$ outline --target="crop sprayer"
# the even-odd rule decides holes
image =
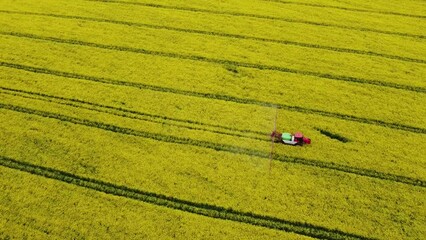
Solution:
[[[274,122],[274,128],[271,134],[270,133],[271,141],[271,149],[269,157],[270,158],[269,171],[271,171],[274,148],[274,144],[276,143],[280,143],[288,145],[298,146],[302,146],[306,144],[310,144],[311,142],[310,138],[304,137],[304,136],[301,132],[297,132],[293,134],[285,132],[283,133],[277,131],[277,123],[278,109],[276,109],[276,112]]]

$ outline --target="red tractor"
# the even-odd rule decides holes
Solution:
[[[308,138],[304,137],[302,133],[298,132],[294,133],[295,134],[287,133],[282,133],[277,131],[273,131],[271,134],[271,137],[274,142],[279,142],[284,144],[298,146],[302,146],[305,144],[310,144],[311,142],[312,141]]]

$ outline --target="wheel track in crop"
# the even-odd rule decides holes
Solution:
[[[400,36],[421,39],[425,39],[426,37],[425,35],[421,35],[408,33],[398,32],[383,30],[360,27],[354,27],[343,25],[336,24],[302,20],[290,19],[292,18],[277,17],[265,15],[247,13],[231,11],[222,11],[216,10],[186,7],[173,6],[158,4],[150,3],[134,2],[124,1],[102,0],[87,0],[85,1],[92,2],[111,3],[115,4],[132,5],[139,6],[162,9],[174,10],[190,12],[211,14],[220,15],[240,17],[248,17],[258,19],[262,19],[280,21],[294,23],[317,26],[335,28],[345,29],[357,31],[368,32],[372,32],[382,34]]]
[[[390,15],[408,17],[412,18],[425,19],[426,17],[426,16],[420,15],[410,14],[397,12],[385,11],[381,11],[366,9],[353,8],[347,7],[328,5],[312,3],[295,2],[291,1],[279,0],[263,0],[261,1],[270,2],[274,2],[283,4],[288,5],[296,5],[313,7],[320,8],[324,8],[335,9],[354,12],[373,13],[375,14]]]
[[[0,103],[0,109],[4,109],[21,113],[28,114],[75,124],[121,134],[134,136],[164,142],[176,144],[189,145],[209,149],[242,155],[253,156],[269,160],[269,153],[257,150],[230,145],[214,143],[206,141],[178,137],[142,131],[110,124],[72,117],[60,114],[7,104]],[[426,187],[426,181],[409,177],[380,172],[374,170],[348,166],[331,162],[286,156],[282,155],[276,155],[272,158],[277,161],[288,163],[299,164],[325,170],[329,170],[351,174],[398,183],[421,187]]]
[[[363,236],[345,232],[336,229],[332,229],[303,222],[284,220],[279,218],[257,214],[249,212],[238,211],[233,209],[205,203],[201,203],[184,200],[173,197],[151,192],[144,191],[122,185],[115,184],[95,179],[80,176],[67,172],[51,168],[20,161],[4,156],[0,156],[0,165],[7,168],[17,170],[46,178],[57,180],[62,182],[108,194],[135,200],[159,206],[208,217],[248,224],[276,230],[290,232],[311,237],[325,239],[371,239]]]
[[[317,49],[350,54],[370,56],[408,62],[420,63],[425,64],[426,60],[407,57],[396,55],[381,53],[370,51],[345,48],[300,42],[267,38],[252,36],[235,34],[219,32],[199,30],[195,29],[180,28],[161,25],[157,25],[124,21],[78,16],[46,13],[24,12],[16,11],[0,10],[0,13],[9,14],[14,14],[36,16],[48,17],[66,19],[71,19],[88,21],[93,22],[104,23],[137,27],[141,27],[187,33],[227,38],[249,40],[294,46],[312,49]]]
[[[313,109],[268,102],[254,99],[248,99],[225,95],[209,93],[205,93],[157,86],[141,83],[130,82],[86,75],[42,68],[6,62],[0,61],[0,67],[5,67],[34,73],[45,74],[79,80],[89,81],[98,83],[129,87],[154,91],[201,98],[225,101],[242,104],[255,105],[263,107],[275,108],[279,108],[284,110],[316,115],[338,119],[367,124],[405,131],[422,134],[426,134],[426,129],[422,128],[405,125],[397,123],[391,123],[375,119],[370,119],[343,114]]]
[[[225,135],[269,142],[268,133],[264,133],[257,131],[247,130],[243,130],[219,125],[204,123],[196,121],[179,119],[145,113],[133,110],[101,104],[85,101],[73,98],[68,98],[55,96],[46,94],[2,87],[0,87],[0,93],[4,92],[2,93],[25,98],[39,100],[46,102],[51,102],[63,105],[99,112],[126,118],[139,120],[163,124],[194,130],[210,132]],[[239,133],[225,132],[206,128],[196,127],[171,123],[168,121],[178,122],[187,124],[209,127],[219,128]],[[254,136],[244,135],[244,133],[249,133],[259,135],[256,137]],[[122,112],[118,113],[112,111]]]
[[[232,65],[237,67],[241,67],[262,70],[268,70],[294,74],[308,76],[337,81],[371,85],[396,89],[400,90],[409,91],[420,93],[426,93],[426,88],[389,82],[384,81],[367,79],[349,76],[331,74],[327,73],[316,72],[294,69],[279,66],[259,64],[250,63],[230,60],[213,58],[196,55],[167,52],[150,50],[146,49],[120,46],[103,44],[78,40],[58,38],[54,37],[48,37],[31,34],[14,32],[4,32],[0,31],[0,35],[44,41],[65,44],[75,45],[94,48],[104,49],[113,51],[126,52],[163,57],[168,58],[187,60],[203,62],[224,65]]]

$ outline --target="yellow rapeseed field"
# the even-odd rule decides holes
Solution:
[[[180,0],[63,0],[25,1],[1,0],[0,8],[0,239],[299,239],[310,238],[345,239],[426,239],[426,5],[419,0],[395,1],[255,0],[251,1],[231,0],[220,1]],[[275,143],[272,151],[270,134],[274,127],[275,115],[277,130],[288,132],[302,131],[313,143],[302,148]]]

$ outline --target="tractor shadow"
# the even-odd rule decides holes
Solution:
[[[314,129],[318,131],[321,133],[321,134],[326,136],[332,139],[334,139],[344,143],[347,143],[351,141],[351,140],[345,137],[335,133],[333,133],[329,131],[323,129],[317,128]]]

